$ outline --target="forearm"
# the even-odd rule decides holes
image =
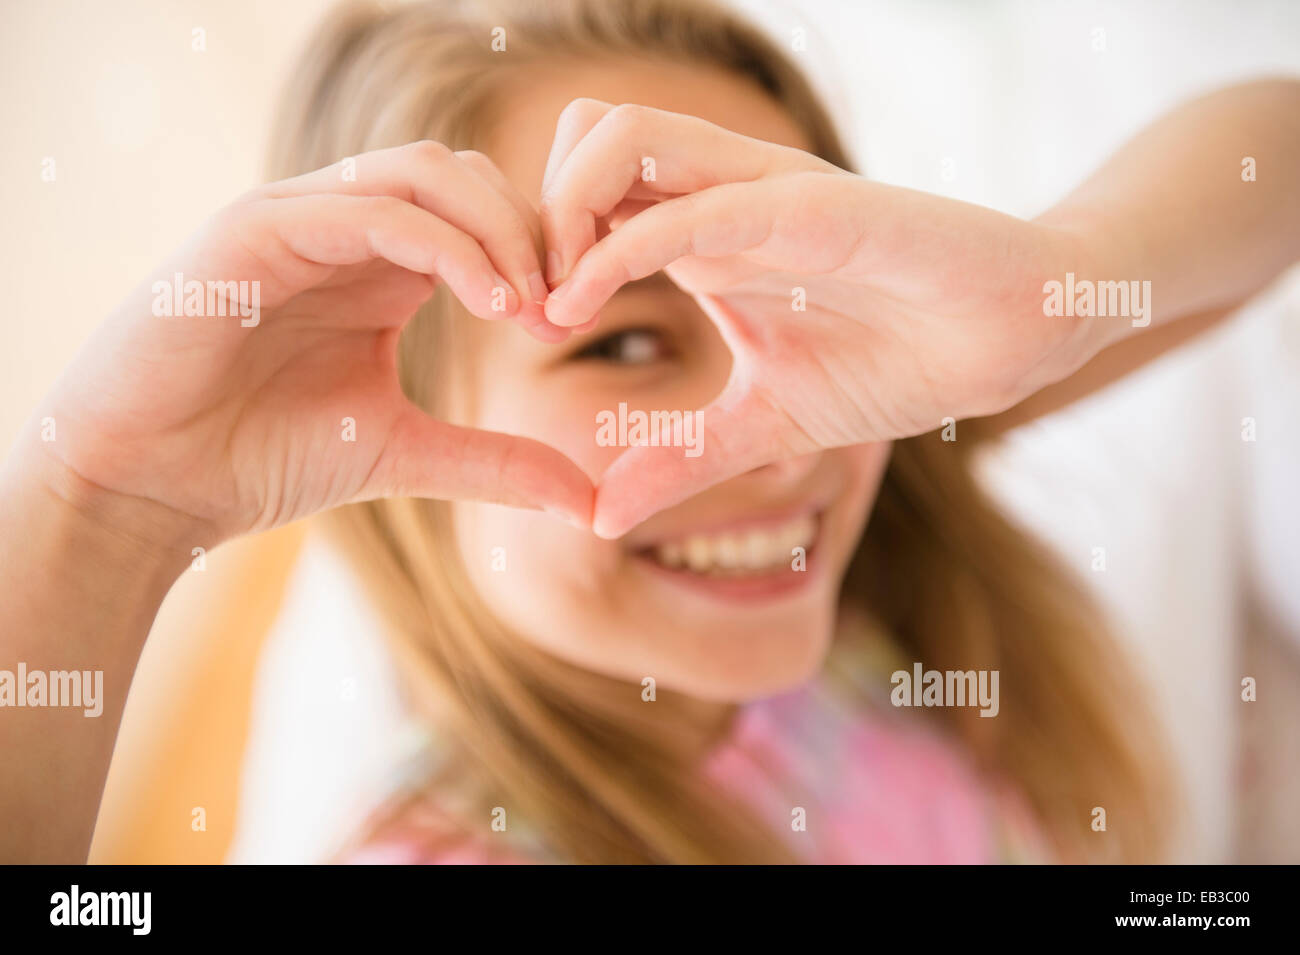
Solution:
[[[0,770],[0,862],[85,862],[131,677],[159,605],[188,560],[187,537],[195,537],[168,511],[157,504],[101,494],[58,466],[54,459],[24,441],[0,474],[0,639]],[[45,677],[53,671],[78,672],[80,680],[58,688]],[[27,678],[19,685],[20,666]]]
[[[1221,90],[1177,108],[1131,140],[1080,187],[1037,220],[1044,224],[1062,227],[1084,236],[1100,274],[1080,277],[1101,281],[1149,281],[1152,325],[1237,304],[1254,294],[1300,257],[1300,81],[1275,80],[1255,82]],[[1130,322],[1114,321],[1102,323],[1112,341],[1131,333]],[[1253,161],[1254,181],[1242,178],[1247,158]]]

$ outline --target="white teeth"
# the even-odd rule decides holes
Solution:
[[[676,542],[672,542],[661,546],[656,555],[660,562],[670,567],[675,568],[682,566],[685,560],[684,552],[682,546]]]
[[[757,531],[751,531],[745,535],[743,545],[743,555],[741,565],[747,567],[760,567],[769,562],[772,551],[779,550],[781,541],[776,535],[767,534]]]
[[[742,565],[742,558],[744,551],[740,539],[731,535],[724,535],[717,539],[714,552],[716,563],[724,567],[737,567]]]
[[[809,548],[817,536],[817,520],[815,516],[807,515],[778,526],[762,529],[751,529],[742,533],[724,533],[716,535],[692,535],[684,540],[664,543],[654,549],[653,556],[661,565],[676,569],[687,567],[694,573],[731,574],[765,571],[789,564],[795,547]]]
[[[707,538],[700,536],[692,536],[685,543],[686,560],[691,569],[697,573],[709,569],[712,563],[712,546]]]

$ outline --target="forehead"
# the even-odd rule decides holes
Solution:
[[[806,136],[786,111],[752,81],[723,69],[660,61],[572,61],[555,59],[521,70],[508,87],[481,150],[490,156],[509,180],[536,205],[559,113],[573,100],[584,96],[613,104],[632,103],[696,116],[744,135],[801,149],[811,148]]]

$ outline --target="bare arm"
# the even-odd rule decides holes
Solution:
[[[530,329],[545,323],[527,277],[542,269],[521,204],[489,182],[486,157],[455,153],[434,142],[364,154],[359,177],[346,179],[335,166],[257,189],[219,212],[158,272],[165,290],[175,273],[238,289],[238,302],[222,299],[213,314],[160,314],[154,283],[144,282],[99,329],[44,401],[0,473],[0,691],[39,704],[21,672],[78,671],[94,690],[102,674],[102,712],[87,717],[85,707],[0,705],[0,862],[84,862],[130,682],[157,609],[196,548],[277,526],[341,504],[385,497],[478,498],[554,511],[580,523],[589,520],[592,490],[588,477],[560,452],[529,439],[460,427],[434,419],[405,398],[397,378],[395,351],[400,330],[441,281],[477,316],[502,317],[491,305],[510,284],[505,313]],[[444,216],[466,196],[472,211],[455,227]]]
[[[985,421],[994,431],[1012,427],[1060,408],[1099,389],[1216,325],[1300,258],[1300,80],[1266,80],[1223,89],[1183,105],[1138,134],[1077,189],[1035,221],[1076,232],[1104,266],[1095,279],[1151,281],[1153,314],[1150,328],[1140,329],[1118,318],[1096,323],[1101,352],[1071,376],[1034,394],[1016,407]],[[1252,159],[1254,179],[1242,178]]]
[[[38,451],[13,457],[0,482],[0,580],[5,581],[5,598],[0,605],[0,668],[17,675],[20,662],[28,674],[67,670],[93,674],[102,672],[102,698],[94,701],[89,717],[85,706],[15,706],[12,699],[0,712],[0,830],[0,860],[78,863],[85,861],[132,674],[158,608],[172,583],[187,566],[190,547],[211,545],[211,536],[194,522],[148,501],[113,496],[78,479]],[[28,686],[12,688],[26,698]]]

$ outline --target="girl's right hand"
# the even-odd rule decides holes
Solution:
[[[442,280],[473,314],[486,319],[510,316],[542,338],[568,335],[548,325],[538,301],[547,297],[539,256],[541,233],[536,213],[485,156],[422,142],[366,154],[303,176],[258,188],[217,213],[155,277],[143,283],[95,334],[37,413],[29,437],[57,461],[59,483],[92,503],[97,496],[153,502],[210,542],[273,527],[343,503],[384,497],[475,498],[550,511],[588,525],[594,491],[586,474],[558,451],[529,439],[458,427],[429,417],[402,394],[395,363],[400,330]],[[179,273],[183,282],[243,283],[222,317],[161,317]]]

